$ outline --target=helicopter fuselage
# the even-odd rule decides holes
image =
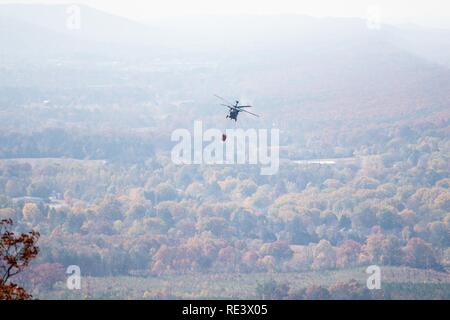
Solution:
[[[239,110],[237,109],[230,109],[230,112],[228,116],[227,114],[227,118],[229,118],[229,119],[237,121],[237,117],[239,113]]]
[[[228,116],[227,114],[227,118],[237,121],[237,118],[240,111],[238,107],[239,105],[239,101],[236,101],[235,106],[234,104],[233,108],[230,108],[230,112]]]

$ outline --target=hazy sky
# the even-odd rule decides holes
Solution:
[[[80,0],[76,1],[54,0],[39,0],[17,1],[0,0],[0,3],[16,3],[20,2],[61,4],[68,3],[82,3],[116,14],[128,17],[137,20],[142,20],[173,15],[196,14],[240,14],[247,13],[260,14],[283,13],[294,13],[318,16],[339,16],[366,17],[371,7],[378,6],[382,21],[400,23],[413,23],[429,25],[450,27],[450,0],[310,0],[306,1],[298,0],[167,0]]]

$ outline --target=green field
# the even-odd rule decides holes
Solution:
[[[68,291],[61,282],[52,292],[38,293],[35,297],[41,299],[160,299],[257,299],[255,290],[258,283],[274,280],[280,283],[286,283],[292,288],[303,288],[313,285],[330,286],[339,282],[344,282],[354,279],[364,286],[367,278],[364,267],[346,270],[318,272],[290,273],[224,274],[198,274],[176,275],[157,277],[106,277],[100,278],[88,277],[82,278],[82,289],[78,291]],[[450,299],[450,275],[447,273],[399,267],[382,267],[382,291],[389,293],[393,299]]]

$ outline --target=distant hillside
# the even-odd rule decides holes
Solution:
[[[450,71],[444,64],[450,60],[445,31],[437,32],[424,29],[403,29],[385,26],[378,30],[369,30],[364,20],[349,18],[315,18],[303,16],[196,16],[153,21],[146,25],[99,11],[86,6],[80,6],[82,29],[75,31],[66,28],[67,6],[21,5],[1,5],[0,10],[0,40],[3,56],[13,60],[14,67],[6,72],[0,82],[6,85],[11,78],[30,89],[47,85],[46,92],[57,85],[69,89],[68,95],[79,96],[83,90],[97,90],[90,97],[107,97],[112,87],[123,96],[129,95],[139,101],[157,93],[181,100],[188,98],[197,102],[192,107],[198,116],[208,112],[212,93],[219,92],[231,96],[251,97],[263,115],[293,121],[300,117],[304,119],[336,120],[344,118],[361,118],[373,116],[389,119],[390,115],[419,112],[425,108],[430,111],[447,109],[450,102]],[[21,64],[23,58],[36,59],[37,68]],[[70,56],[70,62],[62,66],[59,59]],[[79,89],[72,92],[74,85]]]
[[[9,18],[42,28],[60,34],[71,37],[77,37],[81,39],[101,42],[106,43],[119,43],[124,45],[137,44],[146,42],[149,36],[154,38],[157,34],[145,26],[133,21],[106,13],[84,5],[77,6],[80,10],[80,29],[71,30],[67,27],[69,18],[71,14],[69,5],[40,5],[18,4],[0,5],[0,19]],[[39,29],[34,33],[36,34],[43,30]],[[30,39],[35,34],[29,33]]]

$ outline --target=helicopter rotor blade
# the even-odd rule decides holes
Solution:
[[[234,103],[231,103],[231,102],[227,100],[222,97],[218,96],[219,95],[214,94],[214,96],[222,100],[228,104],[231,105]]]
[[[237,108],[224,104],[220,104],[223,106],[227,107],[232,110]]]
[[[259,115],[253,113],[245,110],[240,110],[241,112],[245,112],[257,117],[259,117]]]
[[[242,106],[237,106],[237,108],[250,108],[254,107],[249,105],[246,105]]]

